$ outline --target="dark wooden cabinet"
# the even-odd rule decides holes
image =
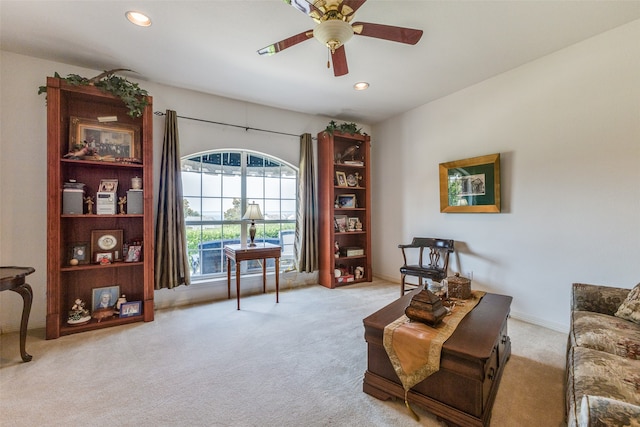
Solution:
[[[336,132],[332,134],[324,131],[318,134],[319,238],[319,284],[331,288],[352,283],[372,280],[371,255],[371,200],[370,177],[370,139],[369,135],[349,134]],[[336,270],[340,270],[340,276],[336,278]]]
[[[73,86],[60,79],[48,77],[47,82],[47,161],[48,173],[47,196],[47,300],[46,339],[52,339],[68,334],[139,321],[152,321],[154,317],[153,294],[154,290],[153,239],[152,98],[148,97],[148,104],[140,118],[133,118],[127,115],[128,110],[121,100],[92,86]],[[99,130],[98,117],[116,117],[117,121],[104,123],[105,139],[110,136],[109,131],[115,126],[137,130],[135,153],[131,143],[122,148],[116,139],[106,144],[115,152],[111,155],[80,159],[64,158],[70,149],[70,140],[75,140],[77,136],[70,128],[73,117],[94,121]],[[118,180],[116,202],[127,196],[132,183],[132,178],[142,178],[142,197],[138,192],[136,213],[120,213],[120,206],[116,205],[116,213],[97,214],[97,205],[89,212],[83,200],[81,212],[64,213],[64,184],[73,179],[86,185],[86,196],[91,196],[95,203],[101,180]],[[92,311],[93,289],[118,285],[120,294],[125,294],[128,301],[140,301],[140,313],[128,317],[116,315],[99,321],[94,319],[83,325],[68,325],[68,314],[77,298],[82,299]],[[121,250],[112,254],[114,262],[100,265],[92,255],[92,231],[112,230],[116,236],[122,231],[122,243],[135,242],[142,244],[139,261],[124,262],[128,254]],[[72,266],[73,247],[85,248],[81,263]]]

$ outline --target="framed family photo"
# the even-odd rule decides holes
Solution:
[[[128,317],[137,316],[142,314],[142,306],[141,301],[134,301],[130,302],[125,302],[120,305],[120,312],[119,317]]]
[[[499,153],[439,164],[440,201],[440,211],[448,213],[465,213],[469,212],[492,213],[499,213],[501,209],[500,182],[500,155]]]

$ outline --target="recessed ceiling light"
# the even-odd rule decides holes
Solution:
[[[136,25],[144,27],[147,27],[151,25],[151,19],[143,13],[134,11],[128,11],[125,15],[130,22]]]
[[[365,82],[359,82],[355,84],[354,85],[354,89],[360,91],[365,90],[369,87],[369,83]]]

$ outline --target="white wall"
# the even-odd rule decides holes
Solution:
[[[474,272],[473,288],[514,296],[511,315],[562,331],[568,329],[570,290],[572,282],[605,284],[630,288],[640,281],[640,45],[640,20],[628,24],[550,55],[374,126],[373,221],[374,275],[398,281],[402,259],[397,244],[410,242],[413,236],[452,238],[456,240],[456,252],[451,271]],[[439,212],[439,186],[438,163],[501,152],[502,214],[447,214]]]
[[[46,112],[45,95],[37,95],[38,87],[46,84],[46,77],[58,72],[62,77],[74,72],[89,78],[98,74],[103,70],[90,70],[6,52],[0,52],[0,257],[0,265],[32,265],[37,271],[27,278],[34,291],[34,301],[29,323],[30,328],[44,327],[46,314]],[[175,110],[179,115],[299,135],[308,132],[314,135],[325,127],[331,118],[296,113],[147,82],[138,81],[153,97],[153,110],[164,112],[168,109]],[[252,131],[180,119],[178,123],[182,156],[216,148],[246,148],[277,157],[297,166],[299,159],[299,138]],[[158,308],[226,297],[226,280],[207,284],[196,284],[155,292],[155,303]],[[21,296],[12,292],[1,292],[0,297],[0,333],[18,330],[22,305]],[[158,178],[164,131],[164,117],[154,116],[154,189],[157,195]],[[288,273],[281,277],[281,287],[285,288],[314,281],[313,275]],[[259,291],[261,285],[256,278],[242,278],[243,292]],[[267,284],[273,288],[273,278]]]

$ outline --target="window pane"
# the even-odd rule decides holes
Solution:
[[[265,202],[265,208],[264,206],[265,214],[264,212],[265,219],[281,219],[280,212],[280,200],[276,200],[267,199]]]
[[[294,200],[281,200],[282,218],[282,219],[295,220],[296,218],[296,201]]]
[[[181,175],[182,179],[183,193],[184,196],[194,196],[199,197],[201,193],[201,174],[198,172],[194,172],[184,171],[184,167]]]
[[[289,178],[296,179],[297,177],[297,171],[292,168],[291,167],[286,165],[282,165],[281,170],[281,176],[284,178]]]
[[[194,197],[183,197],[184,214],[186,220],[193,219],[200,219],[201,214],[202,210],[201,205],[201,199]]]
[[[207,221],[218,220],[222,220],[221,207],[221,198],[202,198],[202,219]]]
[[[264,196],[263,185],[264,187],[264,178],[258,177],[247,176],[246,180],[247,184],[246,194],[248,199],[257,198],[263,198]]]
[[[270,198],[280,198],[280,181],[279,177],[271,178],[266,177],[265,180],[265,197]]]
[[[242,177],[239,175],[223,175],[222,178],[222,195],[225,197],[234,197],[241,198],[241,191]],[[240,169],[238,167],[238,173],[240,173]]]
[[[241,198],[222,198],[223,205],[223,209],[224,215],[222,219],[226,221],[235,221],[241,219],[241,208],[240,210]]]
[[[222,177],[219,173],[215,172],[207,172],[202,174],[202,195],[208,197],[218,197],[222,196]]]
[[[222,165],[225,166],[237,167],[238,169],[241,165],[241,153],[237,152],[232,152],[230,153],[222,153]]]
[[[254,155],[249,155],[248,157],[247,172],[247,176],[251,177],[252,176],[264,176],[264,158]]]
[[[281,179],[281,193],[280,197],[290,199],[296,199],[297,185],[297,179]]]

